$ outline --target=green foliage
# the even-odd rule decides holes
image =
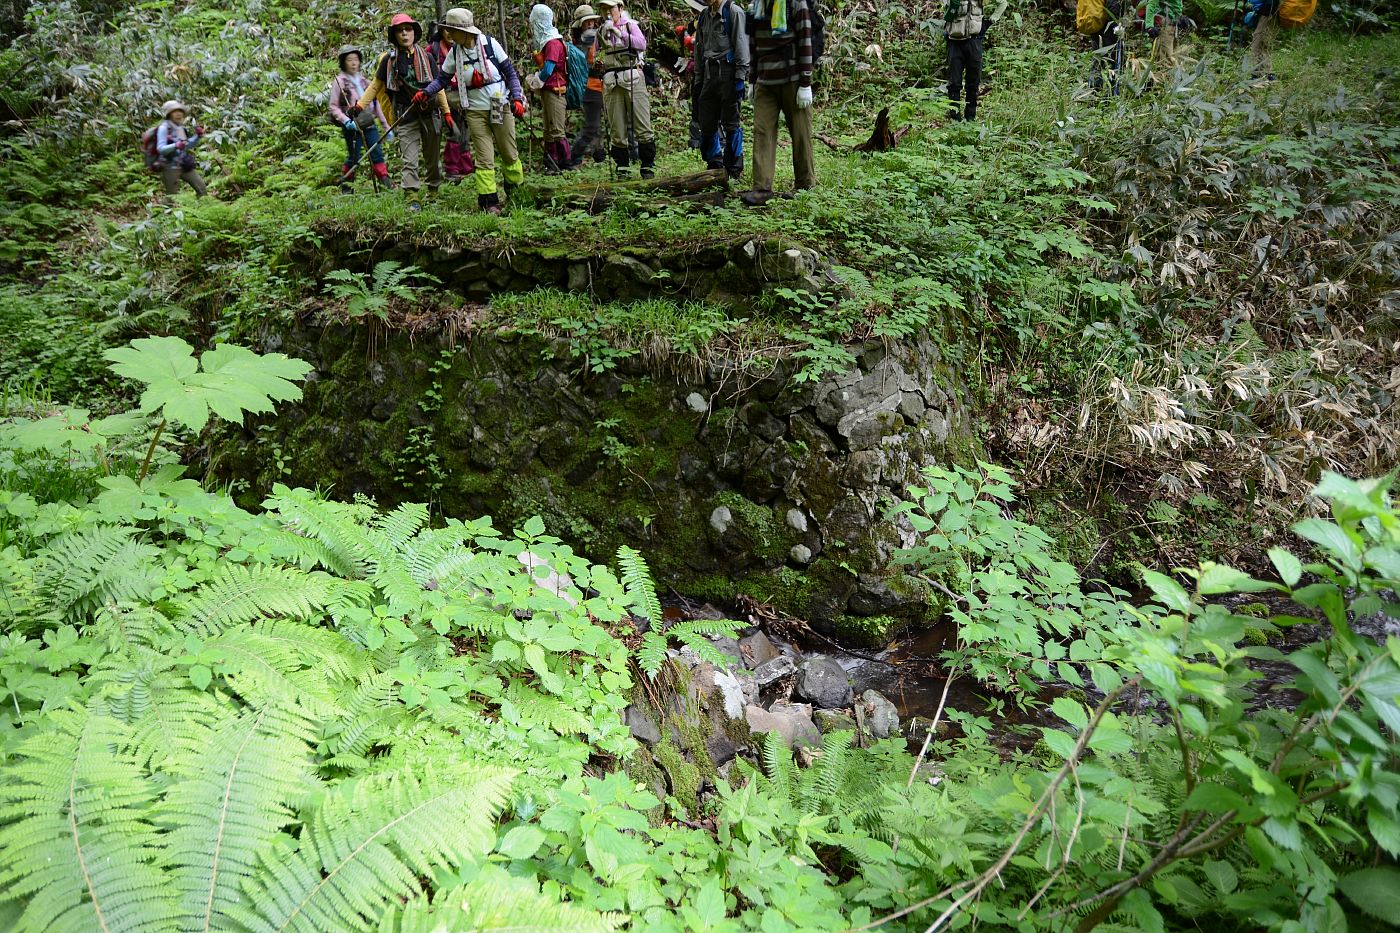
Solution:
[[[720,635],[733,636],[744,626],[738,620],[685,620],[666,625],[648,566],[639,551],[624,545],[618,551],[618,562],[621,569],[621,579],[635,612],[645,620],[648,626],[636,653],[638,667],[651,678],[655,678],[664,664],[669,640],[673,639],[690,648],[703,660],[722,667],[728,665],[729,659],[717,649],[708,636]]]
[[[382,260],[368,273],[357,273],[344,269],[338,269],[329,273],[325,291],[333,297],[346,301],[346,314],[353,319],[370,317],[383,321],[387,320],[391,304],[396,301],[415,301],[427,284],[439,282],[436,278],[413,266],[406,266],[394,260]]]

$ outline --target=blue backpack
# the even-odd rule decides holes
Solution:
[[[577,110],[582,108],[589,74],[589,66],[587,56],[583,49],[572,43],[565,43],[566,51],[566,110]]]

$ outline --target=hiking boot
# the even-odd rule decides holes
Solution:
[[[414,199],[410,201],[408,205],[408,209],[410,212],[417,213],[421,212],[423,208],[422,201]]]
[[[350,182],[346,181],[341,183],[339,186],[340,191],[345,194],[349,194],[353,192],[353,187]]]
[[[650,179],[655,177],[654,164],[656,157],[656,145],[654,141],[639,144],[639,156],[641,164],[640,174],[643,179]]]

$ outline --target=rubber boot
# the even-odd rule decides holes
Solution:
[[[497,216],[501,214],[501,208],[498,194],[494,192],[487,194],[478,194],[478,204],[480,209],[485,212]]]
[[[656,157],[656,145],[654,141],[639,144],[639,152],[641,165],[640,174],[643,179],[650,179],[655,177],[654,164]]]
[[[576,167],[573,160],[570,141],[566,138],[556,141],[556,146],[558,154],[557,160],[562,170],[569,171]]]
[[[618,177],[630,177],[630,155],[628,147],[624,146],[615,146],[611,148],[611,155],[616,165]]]
[[[378,179],[380,186],[387,189],[390,185],[386,163],[375,163],[372,166],[373,175]]]
[[[342,165],[340,180],[340,188],[343,193],[350,193],[352,190],[352,185],[354,177],[354,170],[348,162]]]

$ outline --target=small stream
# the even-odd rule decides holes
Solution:
[[[775,646],[795,660],[820,655],[837,661],[849,675],[857,697],[867,688],[881,693],[895,705],[906,730],[914,718],[930,720],[936,715],[945,689],[944,666],[935,659],[952,645],[956,627],[944,620],[927,629],[909,633],[881,651],[848,651],[821,637],[787,638],[767,627],[763,629]],[[990,719],[989,740],[1004,754],[1030,750],[1039,738],[1041,728],[1063,725],[1047,708],[1050,701],[1074,687],[1060,680],[1050,681],[1040,698],[1045,705],[1031,711],[1019,710],[1013,702],[999,699],[970,678],[959,678],[948,688],[940,735],[951,738],[964,734],[958,725],[948,720],[949,709]],[[1255,684],[1255,710],[1296,702],[1300,695],[1288,688],[1297,670],[1283,659],[1257,659],[1249,664],[1261,677]],[[1269,638],[1269,646],[1285,656],[1330,636],[1330,627],[1323,622],[1283,628]],[[1379,641],[1400,636],[1400,618],[1380,614],[1353,621],[1356,633]],[[1305,610],[1281,599],[1279,605],[1270,607],[1273,612],[1299,614]],[[1082,691],[1090,704],[1099,701],[1104,695],[1089,684]],[[1258,595],[1236,598],[1239,604],[1260,602]],[[686,610],[676,606],[667,612],[678,619]]]

